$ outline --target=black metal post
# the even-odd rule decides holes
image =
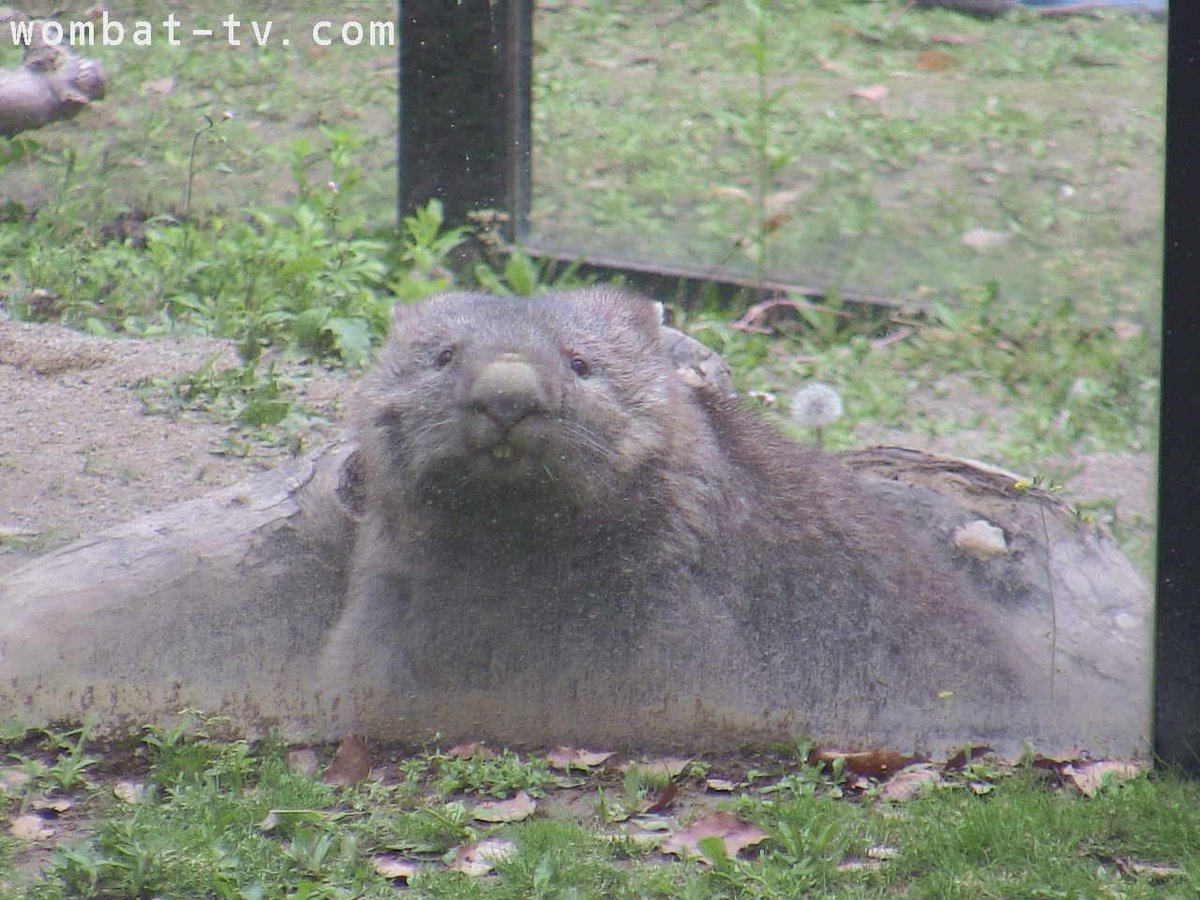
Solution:
[[[443,202],[448,222],[463,223],[469,210],[494,209],[508,213],[510,236],[518,232],[528,216],[530,177],[529,157],[532,11],[531,0],[402,0],[400,25],[399,203],[402,216],[435,197]]]
[[[1200,309],[1196,306],[1200,295],[1200,153],[1200,5],[1182,0],[1171,0],[1169,12],[1168,88],[1161,421],[1159,476],[1157,635],[1156,645],[1154,751],[1161,762],[1200,775]]]

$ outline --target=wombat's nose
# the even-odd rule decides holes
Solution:
[[[505,354],[481,369],[477,375],[472,386],[469,399],[473,407],[486,415],[500,428],[506,430],[536,410],[541,406],[541,393],[536,372],[532,366],[522,358],[514,354]]]

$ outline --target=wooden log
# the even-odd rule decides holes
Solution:
[[[0,136],[10,137],[25,131],[40,128],[53,122],[73,117],[94,100],[102,99],[106,90],[104,72],[96,61],[75,56],[67,47],[45,43],[41,22],[20,23],[31,28],[32,39],[26,49],[22,66],[12,70],[0,70]]]
[[[1135,12],[1159,19],[1165,18],[1164,4],[1155,4],[1149,1],[1127,0],[1123,3],[1081,0],[1062,7],[1040,7],[1023,4],[1015,0],[913,0],[912,5],[928,8],[944,8],[982,18],[997,17],[1018,10],[1046,17],[1060,17],[1092,14],[1115,11]]]
[[[353,531],[351,516],[336,494],[349,447],[317,454],[239,484],[120,525],[41,557],[8,574],[0,590],[4,622],[0,629],[0,712],[33,723],[94,717],[109,730],[136,728],[189,707],[224,713],[250,734],[278,726],[303,735],[314,713],[310,680],[314,658],[340,605]]]
[[[341,606],[355,527],[359,478],[352,446],[343,445],[206,496],[121,525],[42,557],[9,574],[0,588],[0,712],[31,723],[92,718],[112,732],[170,720],[188,706],[227,716],[244,734],[275,731],[291,738],[330,737],[334,698],[323,697],[313,677],[320,647]],[[596,746],[634,743],[729,749],[751,742],[806,734],[843,745],[884,746],[946,754],[981,738],[1001,752],[1017,755],[1029,744],[1050,755],[1088,751],[1129,757],[1147,751],[1149,720],[1149,589],[1109,537],[1050,494],[1019,485],[1016,476],[970,462],[893,448],[879,448],[843,456],[868,490],[902,504],[919,526],[946,536],[943,554],[929,564],[967,568],[979,590],[979,603],[1000,607],[1026,649],[1028,666],[1045,670],[1043,697],[1014,699],[1011,707],[985,711],[995,727],[985,736],[957,727],[952,699],[931,740],[918,722],[847,733],[805,717],[806,697],[789,698],[768,708],[736,711],[663,708],[634,726],[586,712],[612,706],[611,698],[579,698],[567,709],[550,690],[546,700],[507,696],[502,685],[486,697],[414,697],[414,713],[381,738],[419,740],[436,731],[448,736],[483,737],[512,744],[550,744],[565,737]],[[492,635],[500,649],[522,649],[520,622],[510,634]],[[745,660],[719,660],[735,679]],[[847,652],[853,652],[854,624],[848,624]]]

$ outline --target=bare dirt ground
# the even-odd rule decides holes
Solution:
[[[136,387],[147,379],[193,372],[216,354],[218,366],[238,364],[230,341],[202,338],[130,340],[96,338],[58,326],[0,322],[0,471],[0,574],[31,557],[75,538],[232,483],[282,462],[288,452],[256,446],[247,457],[215,453],[229,426],[199,412],[172,416],[147,414]],[[1078,459],[1047,461],[1045,471],[1066,486],[1066,497],[1073,502],[1111,504],[1117,520],[1150,536],[1153,513],[1153,462],[1149,455],[1106,453]],[[300,400],[333,423],[304,435],[307,449],[341,432],[345,406],[354,389],[354,380],[319,373],[307,381]],[[924,441],[911,435],[864,430],[868,442],[884,442],[967,456],[983,456],[981,447],[972,447],[969,435],[957,434],[952,441]]]
[[[58,326],[0,322],[0,507],[0,572],[6,571],[38,552],[173,503],[187,500],[279,464],[287,453],[257,446],[245,458],[216,453],[228,425],[198,412],[173,416],[147,414],[136,388],[147,379],[193,372],[216,355],[218,367],[238,364],[230,341],[201,338],[130,340],[96,338]],[[303,402],[336,422],[353,387],[352,380],[319,375],[308,382]],[[305,438],[309,448],[321,443],[322,433],[316,429]]]

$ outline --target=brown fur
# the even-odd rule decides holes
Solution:
[[[324,652],[324,676],[350,726],[386,731],[399,715],[448,720],[447,730],[488,731],[487,698],[531,705],[530,719],[565,739],[580,716],[630,716],[630,738],[654,731],[652,710],[695,703],[697,710],[801,708],[804,720],[785,723],[796,730],[856,733],[881,715],[935,717],[948,696],[962,703],[1015,690],[1011,651],[960,575],[931,569],[930,537],[859,491],[853,475],[825,455],[789,441],[733,400],[679,379],[664,356],[656,312],[650,303],[612,290],[596,289],[526,300],[456,293],[397,311],[389,344],[362,388],[360,421],[366,510],[358,536],[346,609]],[[514,395],[530,408],[505,438],[481,408],[480,393],[487,403],[508,404]],[[499,371],[525,377],[510,391],[482,390],[479,384]],[[514,448],[512,457],[499,462],[488,453],[496,439]]]

